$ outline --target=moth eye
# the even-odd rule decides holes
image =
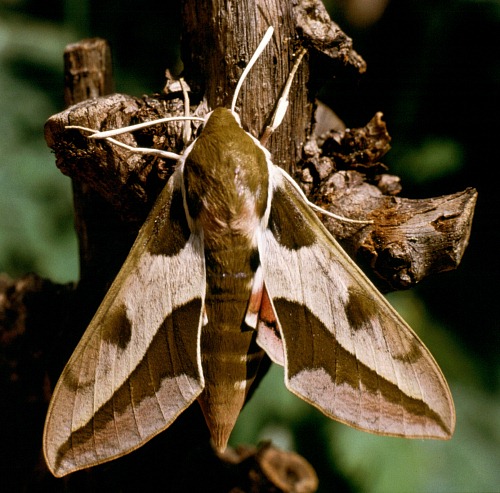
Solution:
[[[249,262],[252,272],[256,272],[258,268],[260,265],[260,259],[259,252],[257,249],[253,250],[250,256]]]
[[[201,133],[204,128],[205,124],[205,122],[201,125],[200,125],[194,129],[193,134],[194,138],[197,138]]]
[[[187,193],[186,194],[186,200],[189,214],[192,219],[196,219],[198,218],[203,207],[203,203],[202,199],[198,193],[190,187],[188,182],[185,178],[186,189]]]

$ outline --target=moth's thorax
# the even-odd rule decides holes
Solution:
[[[200,135],[194,143],[184,162],[184,183],[188,213],[195,227],[202,229],[205,241],[222,241],[235,235],[253,238],[267,209],[269,181],[268,167],[265,152],[253,138],[240,127],[230,109],[218,108],[212,112]]]

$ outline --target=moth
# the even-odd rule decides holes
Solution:
[[[201,407],[216,450],[223,451],[265,354],[284,368],[286,388],[331,418],[367,432],[404,437],[447,439],[454,433],[455,415],[451,394],[441,370],[423,343],[326,230],[302,191],[287,173],[273,164],[269,153],[257,139],[243,130],[233,107],[246,69],[235,92],[232,109],[217,108],[206,117],[201,133],[186,149],[140,231],[125,262],[60,377],[53,394],[44,428],[43,449],[49,469],[57,477],[120,457],[136,449],[169,426],[196,399]],[[288,105],[286,96],[278,106],[275,129]],[[248,70],[273,33],[269,30],[247,68]],[[110,132],[93,135],[113,141]]]

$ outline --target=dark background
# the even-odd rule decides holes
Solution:
[[[402,177],[403,196],[418,198],[452,193],[470,186],[478,188],[479,198],[469,247],[459,270],[429,279],[410,292],[391,294],[391,299],[432,351],[450,383],[457,410],[457,431],[451,442],[428,442],[375,437],[332,422],[285,390],[281,369],[273,369],[239,420],[231,443],[254,443],[263,438],[272,438],[278,445],[296,450],[310,460],[320,476],[322,491],[330,491],[335,483],[337,491],[368,492],[476,492],[499,491],[500,477],[499,334],[498,295],[499,195],[497,188],[500,69],[500,1],[433,0],[361,1],[327,2],[332,16],[353,39],[355,47],[368,63],[368,73],[357,82],[336,80],[323,89],[322,97],[350,127],[364,126],[376,111],[383,111],[394,146],[384,160],[392,172]],[[137,95],[162,90],[166,66],[178,73],[183,69],[179,59],[180,9],[178,1],[84,0],[0,0],[0,271],[15,277],[31,271],[59,282],[78,279],[78,266],[69,178],[61,176],[43,139],[43,124],[47,117],[63,108],[62,55],[65,45],[84,37],[101,36],[112,42],[117,91]]]

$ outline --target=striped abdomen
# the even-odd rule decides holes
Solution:
[[[202,328],[201,343],[202,366],[205,379],[205,389],[198,399],[201,406],[215,446],[218,450],[224,450],[237,418],[245,402],[246,395],[255,377],[264,352],[255,342],[256,331],[245,325],[244,321],[249,299],[254,271],[252,256],[244,255],[248,248],[239,246],[226,252],[206,252],[207,266],[207,281],[206,308],[208,323]]]

